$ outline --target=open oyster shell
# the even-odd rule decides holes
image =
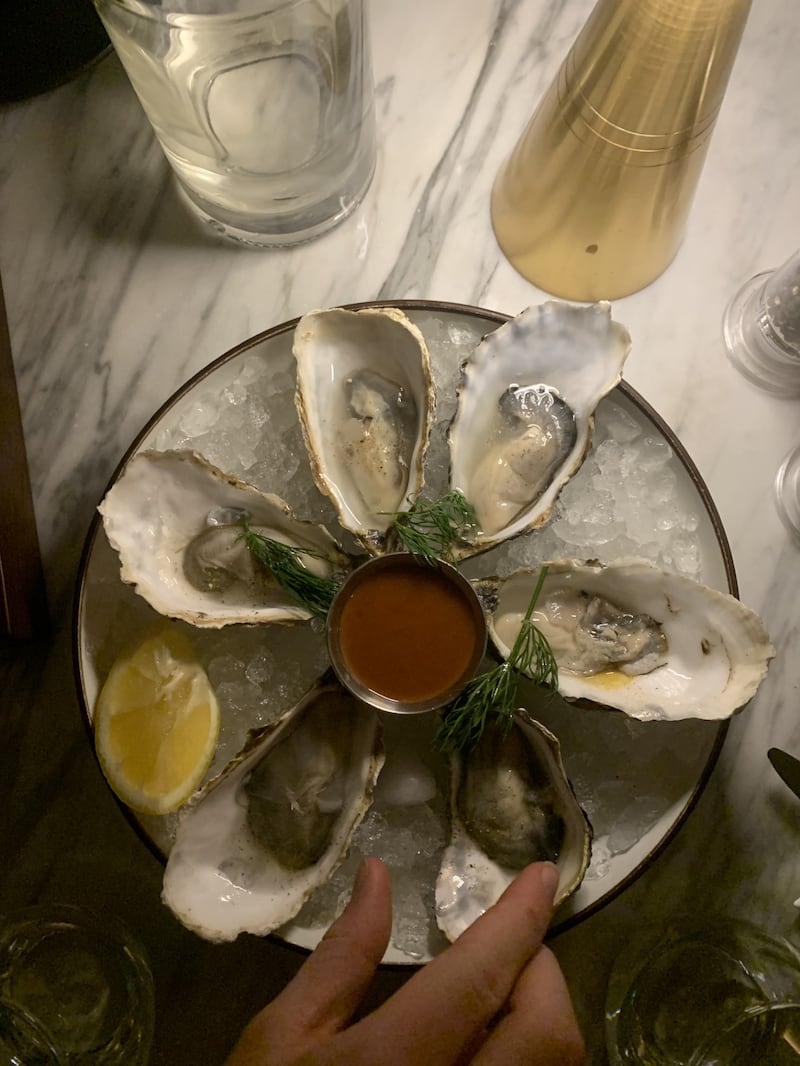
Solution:
[[[534,861],[551,860],[559,867],[560,879],[555,899],[557,906],[579,886],[590,862],[592,830],[574,795],[565,772],[557,739],[522,708],[516,711],[510,732],[490,724],[475,748],[451,756],[451,833],[436,883],[436,919],[443,932],[452,941],[501,896],[521,868]]]
[[[351,531],[374,555],[381,551],[391,519],[390,513],[407,509],[422,489],[424,459],[431,429],[435,404],[428,350],[420,330],[395,308],[350,311],[339,309],[314,311],[303,316],[296,327],[293,346],[297,367],[296,405],[309,455],[313,475],[320,490],[331,498],[343,527]]]
[[[585,307],[550,301],[530,308],[485,337],[463,365],[457,410],[449,430],[451,487],[460,490],[476,510],[480,531],[469,551],[481,551],[515,535],[542,525],[548,518],[560,490],[581,465],[591,442],[594,412],[600,400],[619,382],[631,340],[625,328],[610,319],[610,305],[604,302]]]
[[[253,734],[244,751],[184,808],[164,874],[162,899],[185,926],[211,941],[234,940],[242,931],[264,936],[292,918],[317,887],[327,880],[345,857],[352,835],[371,804],[374,787],[384,759],[377,712],[363,705],[327,676],[277,723]]]
[[[292,598],[253,558],[241,539],[240,516],[246,515],[251,527],[275,540],[314,553],[300,557],[310,571],[324,577],[352,565],[325,528],[294,518],[287,504],[278,497],[266,494],[219,470],[193,451],[145,451],[133,457],[99,506],[108,540],[120,555],[122,580],[134,585],[137,591],[157,612],[202,627],[217,628],[235,623],[291,622],[309,619],[312,614]]]
[[[696,718],[713,720],[729,717],[754,695],[775,652],[759,617],[735,598],[643,560],[631,558],[608,564],[563,560],[547,563],[548,571],[532,619],[549,641],[559,665],[559,693],[568,700],[590,700],[642,720]],[[490,638],[501,655],[507,659],[534,590],[540,570],[520,570],[503,579],[488,578],[476,583],[487,608]]]

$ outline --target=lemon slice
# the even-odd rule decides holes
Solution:
[[[161,815],[179,808],[197,788],[214,756],[219,730],[219,708],[213,689],[201,665],[195,659],[188,641],[178,631],[169,631],[145,641],[129,656],[121,657],[114,664],[97,700],[94,719],[95,744],[102,770],[116,795],[137,812]]]

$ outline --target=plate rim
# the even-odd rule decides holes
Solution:
[[[703,769],[673,823],[653,848],[616,884],[579,912],[555,921],[546,933],[548,941],[582,923],[617,898],[653,865],[685,824],[704,791],[718,760],[730,723],[727,718],[718,724],[716,736]],[[615,387],[643,414],[652,422],[668,442],[687,473],[704,506],[720,551],[729,593],[738,598],[739,590],[730,543],[717,507],[699,470],[686,448],[666,421],[639,392],[624,379]],[[123,454],[101,495],[100,501],[121,475],[148,435],[170,410],[207,377],[238,356],[272,338],[294,330],[302,316],[296,316],[251,336],[214,358],[174,391],[147,420]],[[84,592],[88,568],[101,524],[101,517],[96,507],[84,540],[74,583],[71,631],[73,678],[83,721],[96,760],[91,713],[86,701],[80,637],[84,612]],[[484,319],[498,327],[516,316],[470,304],[424,299],[380,300],[336,304],[344,310],[396,308],[402,311],[425,311]],[[167,859],[132,811],[108,788],[129,825],[149,851],[164,865]],[[312,949],[285,939],[273,931],[268,939],[307,956]],[[406,962],[381,962],[381,968],[402,970],[426,964],[410,959]]]

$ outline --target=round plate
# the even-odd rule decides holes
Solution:
[[[726,729],[726,723],[694,721],[638,723],[616,712],[582,708],[556,700],[529,708],[559,738],[568,774],[595,830],[593,860],[582,886],[556,913],[550,932],[558,932],[589,916],[634,880],[673,836],[697,799],[715,763]],[[108,544],[98,515],[88,533],[79,572],[74,619],[74,658],[78,692],[90,733],[95,698],[112,663],[121,650],[153,629],[155,623],[182,625],[161,619],[119,577],[119,560]],[[248,379],[259,373],[258,386],[266,395],[293,388],[292,340],[296,319],[253,337],[217,359],[182,387],[163,405],[132,443],[110,484],[114,482],[133,455],[142,450],[180,445],[187,423],[202,431],[202,398],[233,388],[246,395]],[[623,382],[599,405],[598,416],[611,407],[628,432],[641,433],[656,450],[666,444],[671,448],[670,477],[681,508],[695,516],[691,537],[705,583],[736,595],[737,585],[730,550],[717,510],[694,464],[670,429],[635,391]],[[481,337],[506,321],[508,316],[472,307],[428,301],[389,301],[347,305],[351,308],[393,306],[401,309],[422,329],[436,366],[444,357],[449,365],[447,391],[451,393],[457,368]],[[170,821],[155,822],[125,811],[134,826],[162,859],[169,847]],[[278,933],[286,943],[313,949],[326,927],[297,920]],[[436,953],[443,944],[432,937],[430,948],[409,954],[391,945],[383,961],[415,965]],[[307,654],[308,627],[268,627],[284,631],[277,637],[301,659]],[[222,763],[232,757],[252,720],[231,724],[233,747],[218,753]],[[285,495],[281,488],[268,484],[270,463],[260,463],[258,487]],[[312,485],[306,456],[301,454],[300,483]],[[186,627],[197,643],[215,637]],[[238,638],[228,627],[223,636],[228,650]],[[454,396],[439,393],[440,407],[455,403]],[[290,401],[281,405],[289,422],[295,418]],[[285,456],[274,455],[274,470],[283,469]],[[480,557],[482,566],[491,565],[492,552]],[[248,480],[248,473],[225,469]],[[320,518],[297,510],[300,518]]]

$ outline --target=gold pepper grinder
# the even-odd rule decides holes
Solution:
[[[498,174],[491,197],[492,220],[498,243],[514,267],[527,279],[550,294],[577,301],[620,298],[644,287],[664,272],[678,250],[709,142],[750,8],[752,0],[599,0],[511,155]]]

